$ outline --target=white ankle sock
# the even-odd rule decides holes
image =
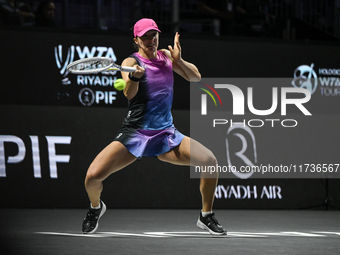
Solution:
[[[98,206],[95,207],[92,207],[92,204],[90,203],[91,208],[94,209],[100,209],[101,207],[100,203]]]
[[[207,215],[214,213],[212,211],[208,212],[203,212],[202,210],[202,216],[204,217],[209,216]]]

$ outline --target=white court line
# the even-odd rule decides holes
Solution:
[[[339,235],[340,237],[340,232],[327,232],[321,231],[323,232],[314,231],[316,232],[312,232],[315,233],[323,234],[330,235]]]
[[[153,237],[160,238],[165,236],[158,235],[154,235],[150,233],[151,234],[147,233],[141,234],[134,233],[130,233],[114,232],[98,232],[99,234],[103,234],[107,236],[129,236],[146,237]]]
[[[327,237],[324,235],[316,234],[301,232],[280,232],[286,234],[290,236],[294,236],[309,237]]]
[[[53,232],[35,232],[36,234],[53,235],[65,236],[84,237],[96,237],[94,238],[102,237],[123,236],[127,237],[131,236],[142,237],[164,237],[166,236],[143,234],[131,233],[113,232],[98,232],[94,234],[77,234],[71,233]]]
[[[235,237],[265,237],[267,236],[259,235],[256,233],[252,233],[232,232],[227,232],[227,235],[211,235],[211,234],[207,232],[202,232],[194,231],[192,232],[145,232],[145,234],[159,235],[171,237],[218,237],[222,238]]]
[[[67,236],[84,237],[104,237],[103,235],[97,234],[76,234],[70,233],[54,232],[35,232],[36,234],[53,235]]]
[[[210,238],[214,237],[221,238],[241,237],[250,238],[266,238],[275,236],[280,237],[307,237],[311,238],[318,237],[328,237],[332,235],[340,236],[340,232],[321,232],[323,231],[299,232],[296,231],[292,232],[228,232],[227,235],[215,236],[211,235],[207,232],[193,231],[188,232],[151,232],[137,233],[115,232],[98,232],[94,234],[62,233],[64,232],[35,232],[36,234],[53,235],[63,236],[86,237],[93,237],[97,238],[102,237],[147,237],[151,238],[174,237],[200,238]]]
[[[321,232],[305,233],[307,232],[261,232],[257,233],[251,232],[233,232],[237,234],[239,233],[242,234],[258,235],[267,236],[275,236],[292,237],[326,237],[326,235],[321,235]],[[312,234],[314,233],[320,233],[318,234]]]

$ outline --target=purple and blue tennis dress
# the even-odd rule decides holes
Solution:
[[[139,88],[137,94],[128,103],[128,112],[127,116],[124,120],[122,129],[119,131],[114,140],[120,142],[135,156],[139,158],[144,156],[151,157],[160,155],[171,150],[180,144],[185,136],[178,131],[174,126],[171,110],[173,99],[173,78],[172,63],[165,53],[157,51],[157,59],[146,59],[136,52],[129,57],[136,59],[139,66],[145,68],[145,73],[141,78],[139,82]]]

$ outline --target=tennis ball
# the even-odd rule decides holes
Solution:
[[[122,79],[117,79],[114,83],[114,85],[115,89],[120,91],[124,89],[126,86],[126,82]]]

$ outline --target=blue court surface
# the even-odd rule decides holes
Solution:
[[[193,254],[334,254],[340,254],[340,211],[309,210],[287,211],[265,210],[215,210],[216,217],[228,232],[227,236],[213,236],[195,226],[200,210],[121,210],[109,209],[100,220],[99,228],[95,234],[85,235],[81,233],[81,225],[86,213],[86,209],[0,209],[1,223],[0,239],[1,243],[0,254],[6,255],[17,254],[37,255],[62,254]]]

